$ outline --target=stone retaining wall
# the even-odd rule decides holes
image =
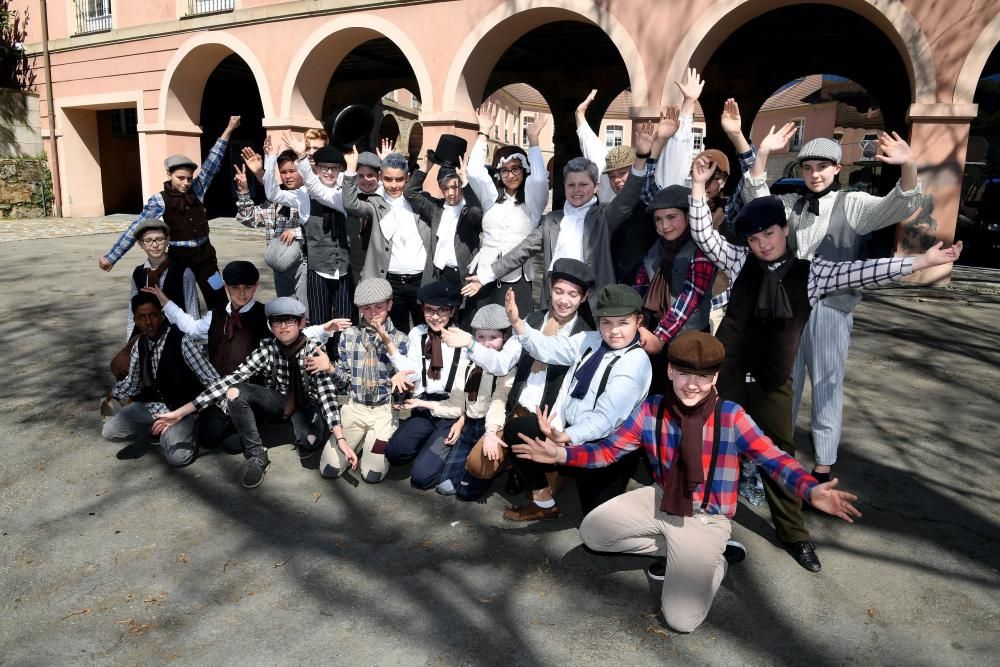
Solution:
[[[34,158],[0,158],[0,219],[17,218],[44,217],[51,210],[52,196],[51,177],[45,160]]]

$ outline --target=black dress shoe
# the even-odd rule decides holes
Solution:
[[[796,561],[803,568],[811,572],[819,572],[821,569],[821,564],[815,550],[815,545],[810,541],[802,541],[791,543],[783,543],[785,549]]]

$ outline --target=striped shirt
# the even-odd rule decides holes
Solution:
[[[719,514],[732,518],[737,508],[740,466],[739,457],[744,455],[755,462],[769,475],[798,496],[807,499],[810,492],[818,483],[795,459],[774,445],[741,406],[725,400],[722,407],[719,451],[706,509],[708,514]],[[682,436],[680,426],[673,421],[668,410],[664,412],[662,434],[656,434],[656,424],[662,395],[649,396],[614,433],[600,441],[566,447],[566,465],[591,468],[606,466],[643,446],[650,461],[656,483],[662,486],[674,460],[678,456]],[[711,414],[704,425],[702,458],[703,470],[706,476],[710,466],[713,443],[715,415]],[[692,493],[693,508],[701,508],[706,484],[699,484]]]
[[[132,247],[136,241],[135,234],[136,229],[142,222],[161,218],[166,210],[162,194],[158,192],[150,197],[141,213],[125,230],[105,257],[109,261],[113,264],[117,263]],[[195,195],[202,201],[211,182],[221,165],[228,142],[220,137],[215,144],[202,164],[198,173],[193,180],[191,188]],[[207,242],[207,237],[185,241],[170,241],[170,245],[176,247],[198,247]]]
[[[193,401],[198,410],[202,410],[214,403],[222,408],[226,402],[225,394],[228,389],[237,384],[247,382],[256,376],[268,378],[266,387],[286,396],[290,387],[290,372],[287,359],[279,350],[277,340],[272,338],[262,342],[235,371],[213,383]],[[320,344],[310,338],[296,356],[306,395],[313,401],[319,405],[329,427],[340,424],[340,417],[335,388],[332,379],[326,374],[311,375],[305,368],[305,359],[314,352]]]
[[[201,382],[203,386],[208,387],[219,380],[219,374],[206,358],[201,346],[189,336],[184,335],[181,340],[181,351],[184,361]],[[127,376],[116,384],[110,393],[113,397],[123,402],[139,394],[142,389],[142,371],[140,367],[139,354],[140,346],[150,339],[142,335],[131,349],[129,371]],[[160,360],[167,337],[168,328],[164,327],[160,336],[152,342],[150,357],[153,376],[157,376]],[[155,417],[170,410],[160,401],[145,403],[146,409]]]

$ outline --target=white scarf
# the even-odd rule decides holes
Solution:
[[[570,258],[585,262],[583,242],[584,226],[587,213],[597,203],[597,198],[593,197],[581,207],[575,207],[568,201],[564,203],[562,219],[559,226],[559,231],[549,270],[557,259],[564,258]]]

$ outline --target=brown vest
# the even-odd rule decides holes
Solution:
[[[191,189],[186,194],[175,191],[168,180],[161,194],[163,198],[165,208],[163,217],[170,230],[171,241],[188,241],[208,237],[209,231],[207,212],[204,205]]]
[[[250,353],[257,348],[262,339],[272,336],[267,324],[264,305],[258,301],[249,311],[240,315],[243,328],[234,328],[232,339],[226,340],[226,325],[229,315],[226,310],[226,303],[212,310],[212,320],[208,333],[208,346],[209,360],[221,376],[228,375],[247,359]]]

